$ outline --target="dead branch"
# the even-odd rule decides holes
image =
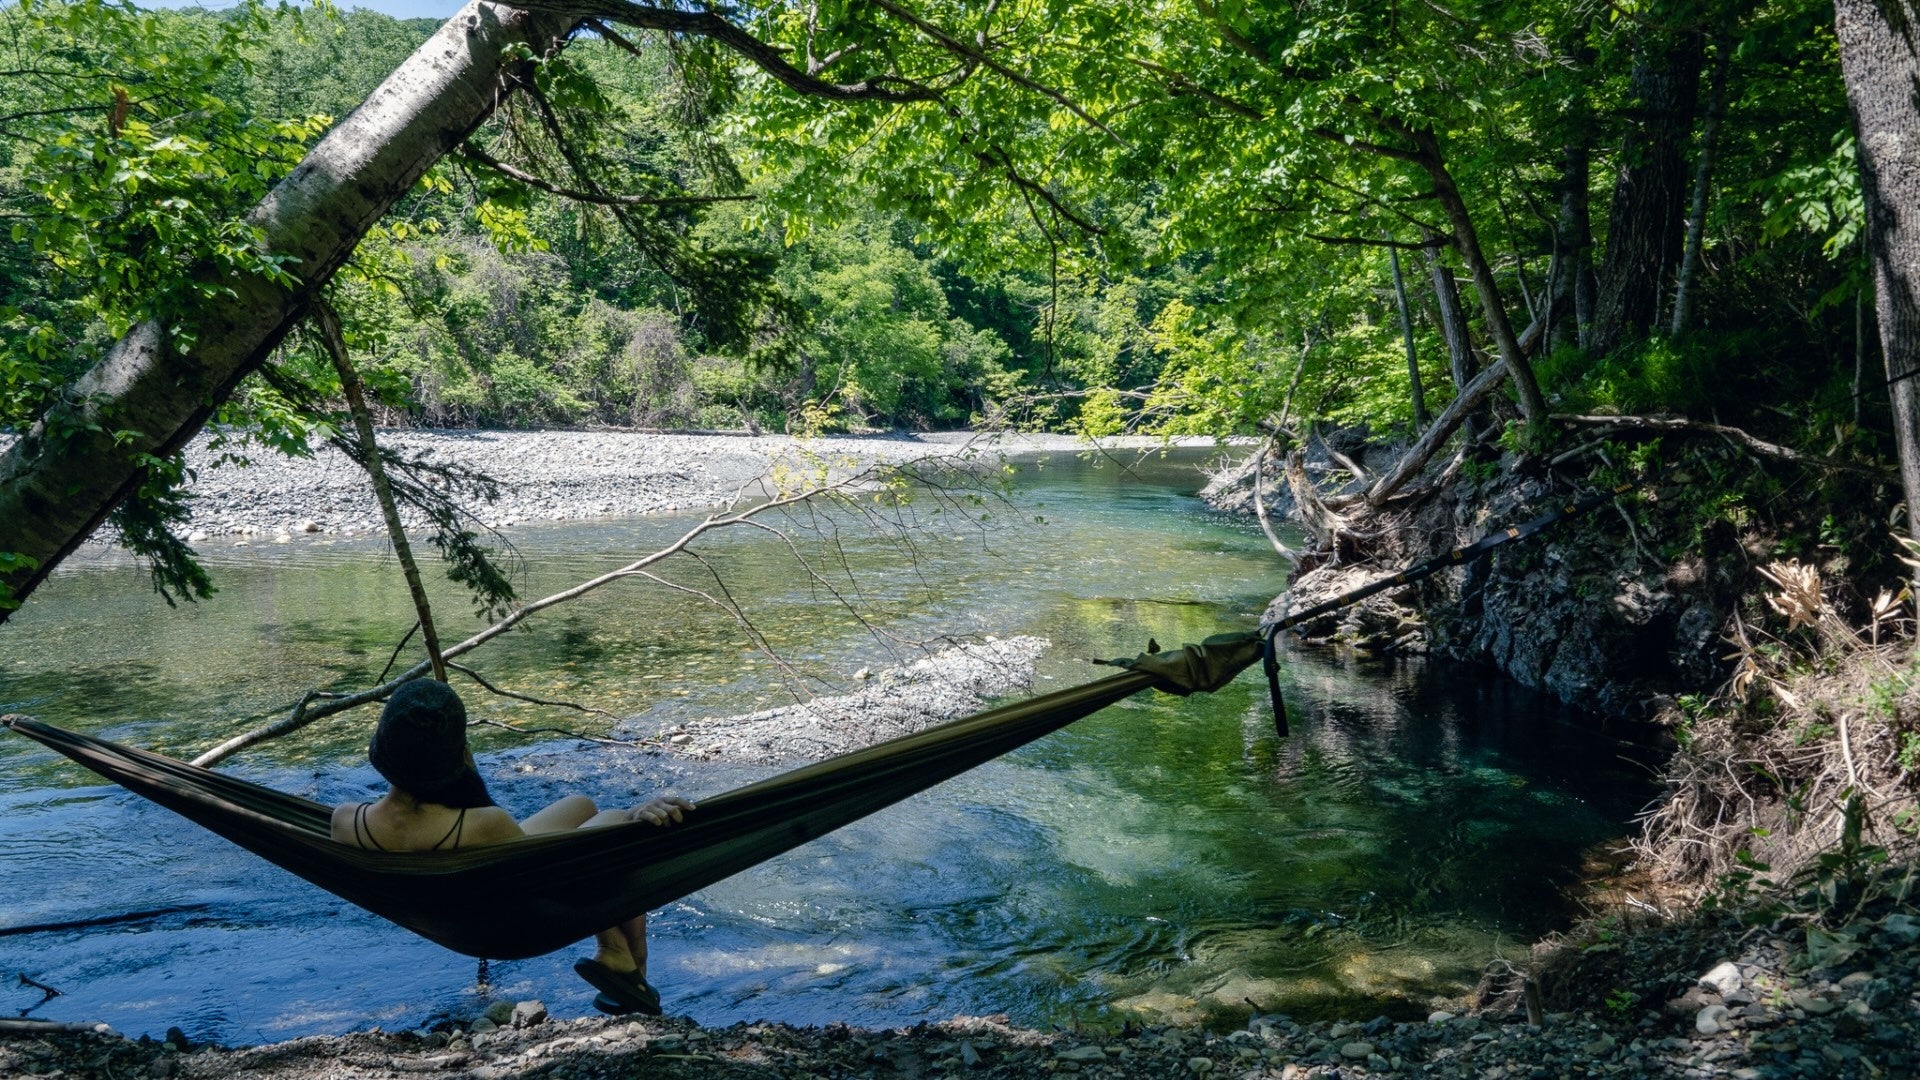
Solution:
[[[1762,440],[1738,428],[1675,416],[1621,416],[1553,414],[1550,419],[1572,426],[1601,428],[1606,434],[1623,433],[1647,434],[1684,431],[1716,434],[1753,453],[1811,467],[1888,479],[1894,476],[1890,470],[1812,454]]]
[[[523,604],[478,633],[443,650],[443,659],[451,661],[502,635],[544,610],[575,600],[606,585],[630,578],[642,578],[698,595],[728,611],[747,628],[754,645],[792,675],[796,673],[746,619],[736,602],[663,581],[649,569],[669,558],[683,553],[697,558],[689,548],[698,539],[717,530],[741,525],[775,531],[755,518],[807,506],[820,499],[836,499],[865,513],[848,495],[863,491],[877,479],[938,461],[928,457],[896,467],[875,466],[833,482],[823,478],[802,489],[780,493],[750,507],[736,509],[747,499],[749,485],[743,485],[731,506],[704,519],[672,543],[626,565],[540,599]],[[432,665],[425,660],[376,685],[351,693],[309,690],[283,718],[250,730],[214,746],[191,761],[196,766],[209,767],[242,750],[298,730],[314,722],[384,698],[403,683],[427,674]],[[816,582],[824,580],[809,564],[808,572]],[[846,607],[852,605],[837,592],[833,595]],[[937,495],[945,495],[944,489],[934,486]]]
[[[668,744],[663,744],[659,739],[616,739],[554,726],[528,727],[490,719],[468,720],[468,727],[488,727],[524,735],[555,735],[603,745],[622,746],[663,750],[668,748]]]
[[[604,710],[569,701],[542,698],[504,689],[494,684],[471,667],[454,663],[447,663],[447,667],[461,672],[493,694],[538,705],[562,708],[614,718],[615,714]]]
[[[402,569],[418,618],[418,626],[428,653],[431,669],[436,679],[446,682],[446,671],[427,595],[394,499],[393,490],[379,455],[371,417],[359,377],[350,360],[337,314],[325,300],[314,303],[314,318],[320,330],[320,338],[337,372],[358,433],[362,454],[360,463],[370,478],[385,519],[391,544]]]
[[[58,1033],[86,1033],[99,1031],[107,1025],[97,1023],[52,1021],[31,1019],[0,1018],[0,1034],[28,1034],[32,1035]]]
[[[1287,545],[1278,537],[1271,523],[1264,499],[1263,490],[1265,482],[1264,465],[1282,432],[1277,430],[1262,446],[1255,456],[1253,467],[1253,497],[1258,521],[1270,544],[1278,555],[1289,563],[1298,566],[1300,553]]]

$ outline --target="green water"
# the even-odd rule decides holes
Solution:
[[[1573,877],[1583,848],[1620,832],[1644,789],[1613,740],[1581,729],[1567,710],[1485,675],[1417,661],[1377,662],[1295,652],[1284,671],[1294,734],[1279,741],[1253,675],[1212,697],[1138,697],[888,811],[666,908],[653,919],[653,975],[671,1009],[713,1024],[745,1019],[890,1024],[1003,1011],[1027,1023],[1230,1018],[1247,1010],[1418,1012],[1566,918],[1557,890]],[[573,700],[650,723],[739,712],[845,683],[852,671],[923,655],[912,643],[965,632],[1048,636],[1038,689],[1092,677],[1083,661],[1250,626],[1282,578],[1256,527],[1208,512],[1189,494],[1199,481],[1192,455],[1119,466],[1057,458],[1023,467],[1013,501],[936,514],[922,501],[910,550],[835,521],[837,548],[796,537],[810,575],[781,538],[743,530],[708,538],[663,577],[713,593],[716,572],[754,627],[798,672],[782,674],[727,611],[657,585],[627,581],[547,615],[473,655],[491,679],[522,693]],[[539,997],[560,1014],[586,1012],[591,993],[568,973],[569,955],[492,966],[492,987],[476,988],[472,963],[388,926],[14,739],[0,746],[0,929],[180,907],[115,927],[0,936],[0,967],[69,991],[34,1014],[241,1042],[420,1020],[486,996]],[[279,712],[305,688],[359,688],[378,674],[412,617],[391,559],[376,542],[305,542],[210,550],[218,597],[170,612],[122,557],[95,554],[58,574],[0,634],[0,708],[185,754]],[[481,759],[503,804],[525,811],[567,789],[612,801],[663,788],[698,797],[763,774],[553,738],[487,733]],[[377,783],[363,759],[369,714],[336,718],[228,763],[247,776],[327,802],[362,797]],[[534,597],[661,547],[698,519],[663,517],[512,530]],[[516,724],[603,732],[606,719],[470,694],[475,714]],[[478,626],[450,592],[435,599],[451,639]],[[38,992],[0,990],[0,1007],[28,1008]]]

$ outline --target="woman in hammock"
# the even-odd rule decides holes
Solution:
[[[390,697],[368,749],[372,765],[392,786],[388,794],[373,803],[349,803],[334,808],[331,821],[332,839],[364,849],[417,852],[486,845],[529,835],[637,821],[665,826],[679,822],[693,804],[677,797],[659,798],[629,810],[600,811],[587,796],[570,795],[518,822],[492,801],[466,744],[466,717],[463,702],[445,683],[420,678],[402,685]],[[598,990],[595,1007],[607,1013],[660,1013],[659,995],[646,981],[645,915],[596,934],[596,956],[575,963],[575,971]]]

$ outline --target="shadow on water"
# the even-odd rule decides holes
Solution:
[[[1253,675],[1212,696],[1142,695],[654,915],[652,972],[670,1008],[711,1024],[753,1019],[881,1025],[1003,1011],[1024,1022],[1230,1021],[1249,1010],[1413,1012],[1471,985],[1481,968],[1566,919],[1561,893],[1588,845],[1620,833],[1645,791],[1644,773],[1569,710],[1511,685],[1423,660],[1364,661],[1292,651],[1283,668],[1294,733],[1280,741]],[[34,1014],[156,1034],[177,1023],[195,1038],[245,1043],[470,1012],[486,997],[539,998],[560,1015],[587,1013],[592,992],[568,971],[576,952],[492,966],[493,985],[475,987],[473,962],[414,938],[144,803],[9,738],[0,750],[0,929],[156,912],[150,918],[0,937],[0,1008],[28,1008],[40,993],[12,987],[16,972],[66,991]],[[389,561],[368,547],[224,556],[217,599],[179,613],[157,612],[137,568],[110,561],[58,576],[0,642],[0,697],[63,724],[184,751],[231,733],[235,717],[268,716],[304,686],[356,686],[378,668],[411,618]],[[917,566],[903,566],[881,545],[847,547],[873,616],[901,637],[955,631],[1044,634],[1056,643],[1037,668],[1038,690],[1097,676],[1083,661],[1252,625],[1277,576],[1258,530],[1199,508],[1187,464],[1149,459],[1126,471],[1059,459],[1026,469],[1019,498],[1044,527],[938,546]],[[658,719],[759,708],[784,692],[722,616],[659,593],[623,592],[577,606],[502,640],[485,661],[490,675],[526,692],[579,699]],[[575,789],[612,804],[664,789],[700,798],[766,773],[564,741],[514,747],[496,737],[480,757],[501,802],[522,814]],[[882,648],[765,547],[730,538],[712,546],[762,627],[829,674],[889,660]],[[238,773],[325,803],[366,798],[380,787],[363,758],[368,715],[306,734],[234,763]],[[524,530],[513,537],[546,585],[566,584],[678,533],[686,520],[641,519]],[[477,715],[551,721],[521,704],[471,698]],[[134,631],[104,642],[93,628],[109,618]]]

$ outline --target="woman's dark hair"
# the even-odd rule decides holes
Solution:
[[[386,704],[368,750],[369,759],[377,771],[394,786],[422,802],[458,808],[471,808],[494,805],[483,781],[478,774],[466,744],[466,712],[459,696],[445,684],[433,679],[415,679],[396,689]]]

